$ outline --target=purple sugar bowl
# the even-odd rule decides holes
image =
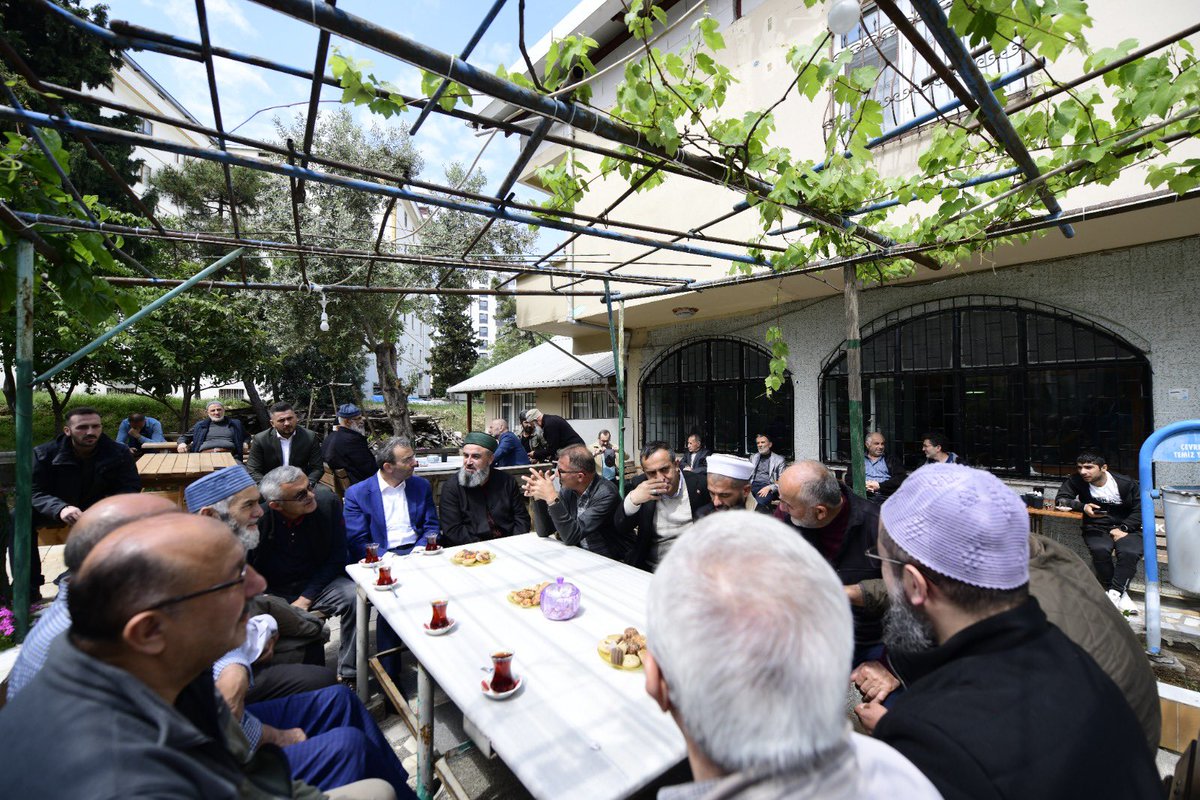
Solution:
[[[558,577],[556,583],[549,585],[542,591],[540,605],[543,615],[550,620],[562,621],[572,619],[578,612],[580,607],[581,591],[573,584],[565,582],[562,577]]]

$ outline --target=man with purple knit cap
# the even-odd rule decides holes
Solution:
[[[1049,622],[1036,600],[1029,595],[1028,516],[1019,497],[990,473],[953,464],[932,464],[912,474],[882,506],[877,553],[891,600],[883,632],[891,667],[907,689],[885,708],[873,701],[854,709],[879,739],[892,745],[920,768],[946,798],[1141,798],[1162,796],[1157,771],[1144,742],[1138,721],[1118,688],[1090,657]]]

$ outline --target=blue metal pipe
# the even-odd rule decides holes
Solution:
[[[1022,170],[1018,166],[1007,170],[975,177],[957,184],[956,188],[966,188],[987,183],[1021,174]],[[886,200],[848,212],[845,216],[850,217],[860,216],[875,211],[901,205],[901,200]],[[806,229],[813,224],[806,222],[770,232],[769,235],[776,236]]]
[[[242,157],[229,152],[204,149],[75,120],[70,121],[37,112],[26,111],[0,106],[0,118],[24,122],[33,125],[87,133],[103,139],[262,171],[381,195],[518,223],[538,226],[650,247],[655,247],[720,260],[727,260],[759,266],[769,266],[770,262],[762,258],[628,235],[589,226],[576,225],[534,215],[457,202],[435,195],[418,193],[398,187],[342,176],[333,175],[297,166]],[[642,282],[630,276],[623,276],[622,281]],[[680,278],[681,283],[691,283]]]
[[[492,23],[507,0],[495,0],[495,1],[467,44],[460,53],[459,58],[465,60],[470,56],[473,50]],[[449,85],[449,80],[443,80],[432,95],[427,105],[422,108],[409,131],[410,136],[415,136],[434,106],[440,99]],[[507,192],[499,192],[502,198]]]
[[[42,8],[58,15],[66,22],[85,32],[95,36],[119,49],[150,50],[198,62],[203,61],[203,56],[192,51],[178,48],[168,44],[155,43],[156,47],[149,47],[147,42],[117,34],[109,29],[77,16],[65,7],[48,0],[40,0]]]
[[[128,328],[172,299],[222,268],[245,252],[245,248],[239,247],[128,317],[45,372],[31,380],[33,385],[49,380],[62,371],[91,353],[119,333]]]
[[[1153,432],[1142,445],[1139,452],[1139,480],[1141,496],[1143,551],[1146,590],[1145,599],[1147,649],[1151,655],[1159,655],[1161,646],[1160,593],[1160,581],[1158,571],[1154,500],[1162,495],[1153,485],[1153,467],[1155,451],[1160,443],[1176,435],[1200,432],[1200,420],[1186,420],[1173,423]]]
[[[957,72],[961,80],[979,103],[982,120],[1029,179],[1038,178],[1040,171],[995,96],[988,88],[986,80],[960,38],[950,28],[945,13],[938,0],[913,0],[913,6]],[[1038,194],[1048,211],[1061,213],[1061,207],[1047,187],[1041,185]],[[1065,224],[1059,226],[1066,238],[1074,238],[1073,226]]]

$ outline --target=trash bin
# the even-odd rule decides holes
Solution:
[[[1174,585],[1189,592],[1200,592],[1200,486],[1189,485],[1185,486],[1165,486],[1161,488],[1164,506],[1164,515],[1169,573],[1169,580]]]

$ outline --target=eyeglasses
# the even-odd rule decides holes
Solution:
[[[556,469],[555,472],[560,475],[569,474],[583,474],[585,470],[570,470]]]
[[[243,564],[238,577],[233,580],[223,582],[198,591],[165,599],[146,608],[142,611],[155,610],[220,591],[245,583],[248,565]]]
[[[896,559],[885,557],[880,555],[877,546],[872,546],[865,551],[865,555],[870,559],[883,562],[894,564],[901,566],[905,566],[907,562],[903,562]]]
[[[308,499],[309,495],[313,494],[313,491],[311,487],[307,487],[299,491],[295,496],[288,498],[281,498],[280,502],[303,502]]]

